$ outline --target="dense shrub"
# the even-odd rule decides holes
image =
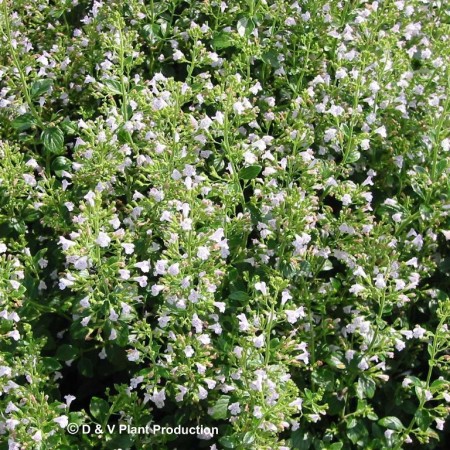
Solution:
[[[449,12],[443,0],[358,1],[310,0],[171,1],[1,0],[0,71],[0,448],[18,449],[129,448],[142,449],[323,449],[446,448],[444,424],[449,414],[449,238]],[[142,428],[148,425],[218,427],[218,433],[201,431],[191,434],[117,432],[119,424]]]

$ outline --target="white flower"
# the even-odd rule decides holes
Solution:
[[[185,347],[184,352],[186,356],[187,357],[189,358],[193,356],[194,354],[195,353],[193,348],[191,348],[193,347],[189,345]]]
[[[121,279],[126,280],[130,278],[130,271],[126,269],[119,269],[119,272],[118,270]]]
[[[64,415],[58,417],[52,420],[57,423],[58,423],[61,428],[65,428],[68,424],[68,416]]]
[[[253,416],[259,419],[263,417],[263,413],[262,412],[261,407],[257,406],[255,406],[253,412]]]
[[[5,335],[8,337],[11,337],[13,340],[18,341],[20,338],[20,333],[16,330],[14,330],[9,332]]]
[[[170,266],[169,267],[167,273],[173,276],[179,275],[178,274],[180,273],[179,264],[180,263],[175,263]]]
[[[95,242],[101,247],[106,248],[104,247],[108,247],[111,241],[111,239],[107,234],[103,232],[99,232],[98,236]]]
[[[59,239],[59,244],[61,244],[63,250],[65,251],[69,248],[75,245],[76,245],[76,243],[61,236]]]
[[[228,409],[232,415],[238,415],[241,411],[241,410],[239,402],[234,402],[236,403],[232,403],[228,408]]]
[[[133,362],[138,361],[140,357],[140,352],[135,349],[131,350],[129,350],[128,353],[127,358],[128,360]]]
[[[406,345],[405,342],[399,339],[395,339],[395,348],[399,351],[403,350],[404,349]]]
[[[437,418],[435,420],[436,424],[436,428],[437,430],[441,430],[441,432],[444,428],[445,421],[441,419]]]
[[[417,324],[413,330],[413,337],[419,339],[423,338],[426,333],[426,330],[420,326],[418,325]]]
[[[307,244],[311,241],[311,236],[305,233],[300,234],[302,235],[295,234],[295,239],[292,243],[295,249],[294,254],[294,256],[301,256],[305,254],[307,248]]]
[[[370,147],[370,140],[368,139],[363,139],[360,144],[361,148],[361,149],[366,150],[368,150]]]
[[[237,315],[237,317],[239,321],[239,330],[242,331],[246,331],[249,329],[250,325],[245,315],[246,314],[240,313],[242,314]]]
[[[185,57],[184,56],[184,55],[180,50],[176,50],[173,55],[173,60],[176,61],[180,60]]]
[[[218,228],[209,238],[209,239],[217,243],[219,243],[224,237],[224,232],[223,228]]]
[[[233,104],[233,109],[236,114],[241,115],[245,110],[245,108],[242,102],[238,101]]]
[[[374,130],[374,134],[375,133],[379,135],[384,138],[388,137],[387,136],[387,134],[385,126],[382,126]]]
[[[362,359],[358,364],[358,368],[363,371],[368,369],[369,367],[369,366],[368,362],[366,358],[362,358]]]
[[[394,430],[386,429],[388,430],[385,430],[384,434],[387,439],[390,439],[393,434],[394,434]]]
[[[75,396],[71,395],[65,395],[64,398],[66,402],[67,407],[70,407],[70,405],[76,398]]]
[[[301,318],[305,317],[304,307],[300,307],[295,310],[285,310],[285,313],[287,317],[287,321],[292,324],[296,323],[297,322],[299,318]]]
[[[197,253],[197,257],[202,260],[206,261],[209,258],[210,254],[210,253],[207,247],[201,246],[198,249]]]
[[[450,140],[449,138],[445,138],[441,143],[442,149],[445,151],[449,151],[450,149]]]
[[[302,406],[303,400],[301,398],[297,398],[297,399],[290,403],[289,406],[297,408],[298,411],[300,412],[302,410]]]
[[[80,270],[85,270],[88,266],[88,260],[87,256],[84,256],[77,259],[74,264],[75,269]]]
[[[130,243],[122,243],[121,245],[124,249],[125,253],[129,255],[134,253],[135,248],[134,244]]]
[[[149,261],[143,261],[134,264],[134,267],[138,268],[144,273],[148,273],[150,269],[150,265]]]
[[[146,287],[148,283],[148,279],[147,276],[141,276],[139,277],[134,277],[133,280],[138,282],[141,287]]]
[[[375,286],[379,289],[382,289],[386,287],[386,283],[384,279],[383,274],[377,274],[375,282]]]
[[[18,281],[14,280],[9,280],[10,283],[13,289],[15,290],[19,289],[21,285],[20,284]]]
[[[151,396],[147,394],[146,393],[144,397],[148,400],[148,399],[155,403],[158,409],[159,408],[163,408],[165,404],[164,402],[166,398],[164,388],[160,390],[162,391],[157,391],[156,388],[154,392]],[[144,402],[145,404],[145,400],[144,398]]]
[[[264,347],[264,341],[265,343],[264,335],[260,334],[262,335],[256,336],[258,337],[253,338],[253,343],[255,347],[256,348],[260,348]]]
[[[268,295],[268,293],[267,286],[265,282],[259,282],[255,283],[255,289],[258,291],[262,292],[263,295]]]
[[[11,368],[6,366],[0,366],[0,377],[7,376],[5,377],[10,377],[12,372]]]
[[[31,436],[34,441],[37,442],[41,442],[42,440],[42,434],[41,430],[39,430]]]

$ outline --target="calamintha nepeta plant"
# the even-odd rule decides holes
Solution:
[[[445,2],[428,0],[363,2],[313,1],[132,1],[1,0],[0,25],[0,447],[9,449],[130,448],[288,449],[362,449],[441,448],[449,438],[444,426],[449,414],[449,210],[449,12]],[[151,425],[217,427],[218,431],[187,434],[117,433],[119,423],[141,428]],[[83,425],[103,432],[81,433]]]

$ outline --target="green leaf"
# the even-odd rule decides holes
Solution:
[[[246,180],[250,180],[256,178],[259,174],[263,168],[259,165],[251,165],[240,170],[238,175],[240,179]]]
[[[242,37],[248,37],[254,29],[255,28],[255,24],[249,19],[244,17],[240,19],[239,19],[237,23],[237,30],[238,34]]]
[[[14,129],[20,132],[24,131],[36,125],[36,121],[32,114],[28,113],[26,113],[22,115],[17,117],[13,120],[11,124]]]
[[[357,395],[360,399],[369,398],[369,399],[373,398],[375,392],[376,386],[375,382],[370,378],[365,376],[361,376],[358,380],[357,386],[356,389]]]
[[[213,407],[212,408],[211,415],[214,419],[218,420],[227,418],[229,401],[230,401],[230,396],[224,395],[222,395],[217,401]]]
[[[419,426],[422,431],[426,431],[430,425],[432,421],[432,418],[427,410],[421,409],[423,410],[417,410],[415,414],[415,417],[417,425]]]
[[[223,49],[228,48],[234,45],[233,37],[231,33],[223,32],[219,32],[214,35],[212,42],[212,46],[215,50],[219,50]]]
[[[233,300],[243,301],[247,301],[249,299],[249,295],[246,292],[242,291],[235,291],[230,293],[229,298]]]
[[[63,156],[57,156],[53,161],[51,165],[52,170],[53,170],[58,177],[61,177],[63,171],[70,171],[72,167],[72,162],[67,158]]]
[[[273,50],[269,50],[269,51],[264,53],[261,58],[263,61],[265,63],[276,69],[280,68],[280,64],[278,58],[278,53]]]
[[[362,422],[358,422],[354,421],[355,422],[351,424],[352,426],[348,425],[347,428],[347,435],[353,444],[361,444],[363,443],[365,438],[368,434],[367,428],[364,426]]]
[[[68,361],[71,360],[76,359],[77,355],[77,349],[71,345],[66,344],[62,344],[58,349],[56,353],[57,358],[64,361]]]
[[[337,369],[345,369],[346,366],[345,365],[337,356],[333,355],[332,355],[327,359],[324,361],[329,364],[331,366]]]
[[[388,416],[383,418],[378,421],[378,424],[389,429],[397,431],[401,431],[404,428],[402,423],[401,422],[397,417],[393,416]]]
[[[143,33],[146,40],[152,45],[156,44],[157,42],[161,40],[161,27],[156,23],[152,23],[154,24],[148,24],[143,27]]]
[[[52,373],[58,370],[62,367],[58,360],[55,358],[49,357],[45,357],[42,359],[42,363],[46,373]]]
[[[320,269],[320,271],[328,271],[333,269],[333,265],[331,261],[327,259],[327,260],[324,261]]]
[[[118,80],[110,79],[106,79],[108,80],[103,80],[103,83],[106,87],[109,92],[114,95],[122,95],[122,88],[121,84]]]
[[[352,163],[353,163],[359,160],[361,155],[359,151],[355,150],[351,150],[353,151],[350,151],[345,162],[349,164]]]
[[[110,406],[108,402],[103,399],[97,397],[93,397],[91,400],[90,405],[90,412],[92,416],[100,422],[102,423],[106,422],[106,420],[109,416],[109,412]]]
[[[49,152],[55,154],[61,153],[64,149],[64,135],[62,131],[59,127],[53,126],[55,127],[50,127],[45,129],[41,134],[41,139],[43,143],[45,149]]]
[[[60,127],[65,134],[70,135],[74,135],[78,133],[78,126],[76,122],[68,120],[65,120],[59,124]]]
[[[310,433],[306,431],[299,429],[295,430],[297,431],[292,432],[291,437],[291,444],[293,449],[300,450],[309,450],[311,446],[312,442],[312,437]]]
[[[254,434],[250,432],[246,432],[243,436],[242,439],[242,443],[247,446],[251,445],[255,440],[255,436]]]
[[[219,443],[225,448],[229,448],[232,449],[236,447],[235,443],[232,437],[228,436],[223,436],[223,437],[219,439]]]
[[[341,442],[336,442],[332,444],[326,449],[329,450],[341,450],[343,446],[343,443]]]
[[[32,98],[34,99],[40,96],[45,93],[49,90],[53,83],[54,82],[50,79],[44,79],[40,80],[37,80],[32,83],[30,93]]]

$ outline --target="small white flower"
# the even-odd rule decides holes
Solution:
[[[245,108],[242,102],[238,101],[233,104],[233,109],[236,114],[239,115],[243,114],[243,113],[245,110]]]
[[[267,286],[265,282],[259,282],[255,283],[255,289],[258,291],[262,292],[263,295],[268,295],[268,293]]]
[[[19,282],[15,280],[9,280],[9,281],[11,285],[14,290],[18,290],[20,287],[21,286]]]
[[[388,137],[387,136],[386,126],[382,126],[374,130],[374,134],[375,133],[379,135],[384,138]]]
[[[68,424],[68,416],[64,415],[58,417],[52,420],[57,423],[58,423],[61,428],[65,428]]]
[[[145,394],[145,396],[144,397],[148,400],[146,401],[151,400],[157,407],[158,408],[163,408],[165,404],[164,402],[166,398],[164,388],[160,390],[162,391],[157,391],[156,388],[153,394],[154,395]],[[144,398],[144,402],[145,404],[145,400]]]
[[[232,403],[228,408],[228,409],[232,415],[238,415],[241,411],[241,410],[239,402],[234,402],[236,403]]]
[[[138,361],[140,357],[140,352],[135,349],[131,350],[129,350],[128,353],[127,358],[128,360],[133,362]]]
[[[31,436],[34,441],[37,442],[41,442],[42,440],[42,434],[41,430],[39,430]]]
[[[179,274],[180,273],[179,264],[180,263],[175,263],[170,266],[169,267],[167,271],[169,275],[175,276]]]
[[[126,269],[119,269],[119,272],[118,270],[121,279],[126,280],[128,280],[130,277],[130,271]]]
[[[436,424],[436,428],[437,430],[441,430],[441,432],[444,428],[445,421],[441,419],[437,418],[435,420]]]
[[[143,261],[134,264],[134,267],[138,268],[144,273],[148,273],[150,269],[150,265],[149,261]]]
[[[210,253],[207,247],[201,246],[198,249],[197,253],[197,257],[202,260],[206,261],[209,258],[210,254]]]
[[[129,255],[134,253],[135,248],[134,244],[130,243],[122,243],[121,245],[124,249],[125,253]]]
[[[292,324],[296,323],[297,322],[299,318],[301,318],[305,317],[304,307],[300,307],[295,310],[285,310],[285,313],[287,317],[287,321]]]
[[[68,395],[64,396],[64,398],[66,402],[67,407],[70,407],[70,405],[76,398],[75,396],[71,395]]]
[[[184,54],[179,50],[176,50],[173,55],[173,60],[176,61],[180,60],[184,58]]]
[[[350,287],[349,292],[354,294],[357,295],[365,290],[364,286],[361,285],[361,284],[355,283],[357,284],[354,284]]]
[[[352,197],[348,194],[344,194],[342,198],[342,202],[344,206],[347,206],[351,204],[352,202]]]
[[[19,332],[16,330],[14,330],[9,332],[5,335],[8,337],[11,337],[13,340],[18,341],[20,338],[21,337]]]
[[[264,335],[260,335],[254,338],[253,339],[253,343],[255,347],[256,348],[260,348],[264,347],[264,341],[265,343]]]
[[[445,138],[441,143],[442,149],[445,151],[449,151],[450,149],[450,140],[449,138]]]
[[[107,234],[103,232],[99,232],[98,236],[95,242],[101,247],[103,248],[108,247],[111,241],[111,239]]]

